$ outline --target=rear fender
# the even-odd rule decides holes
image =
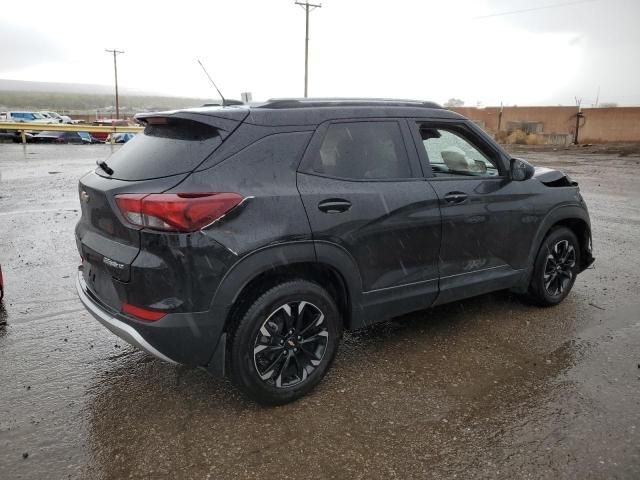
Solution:
[[[259,275],[269,270],[280,266],[303,262],[312,262],[316,260],[313,242],[309,240],[294,241],[261,248],[243,257],[234,264],[225,275],[217,288],[212,301],[212,308],[215,306],[228,314],[231,307],[237,300],[244,287],[253,279]]]
[[[231,267],[220,283],[213,298],[211,307],[228,315],[231,308],[239,298],[240,294],[246,285],[258,276],[270,270],[283,266],[289,266],[298,263],[315,262],[329,266],[338,272],[344,279],[349,296],[353,315],[357,313],[356,305],[359,305],[362,291],[361,282],[357,267],[350,255],[340,247],[329,243],[321,242],[314,242],[310,240],[294,241],[276,245],[264,247],[242,258]]]

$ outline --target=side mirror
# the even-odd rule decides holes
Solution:
[[[512,158],[510,163],[511,179],[515,181],[524,181],[532,178],[535,172],[535,168],[530,164],[524,160],[515,158]]]

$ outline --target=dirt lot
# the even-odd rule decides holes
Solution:
[[[640,478],[640,187],[640,156],[635,149],[577,148],[567,149],[515,147],[516,154],[542,166],[560,167],[579,182],[592,214],[596,265],[580,276],[570,297],[555,309],[537,309],[505,293],[497,293],[411,315],[368,330],[345,335],[334,369],[312,395],[292,405],[268,409],[246,402],[225,381],[210,379],[205,372],[167,365],[123,343],[86,314],[75,295],[73,277],[79,259],[72,234],[78,211],[76,183],[80,175],[109,154],[109,146],[0,145],[0,261],[7,281],[4,308],[0,307],[0,344],[0,478],[87,478],[108,479],[131,478],[382,478]]]

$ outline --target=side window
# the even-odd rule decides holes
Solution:
[[[342,178],[364,180],[407,178],[412,176],[401,131],[397,122],[360,122],[331,124],[327,130],[321,145],[311,165],[311,170],[316,173]]]
[[[420,125],[420,135],[432,170],[435,176],[498,176],[500,173],[495,162],[477,148],[454,129],[435,128],[428,125]]]

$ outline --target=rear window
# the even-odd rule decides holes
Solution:
[[[214,127],[196,121],[169,118],[158,120],[164,123],[147,125],[142,133],[137,134],[106,161],[114,173],[109,177],[124,180],[142,180],[169,176],[189,172],[197,166],[220,145],[221,139],[218,130]],[[96,173],[106,176],[103,170],[97,168]]]

